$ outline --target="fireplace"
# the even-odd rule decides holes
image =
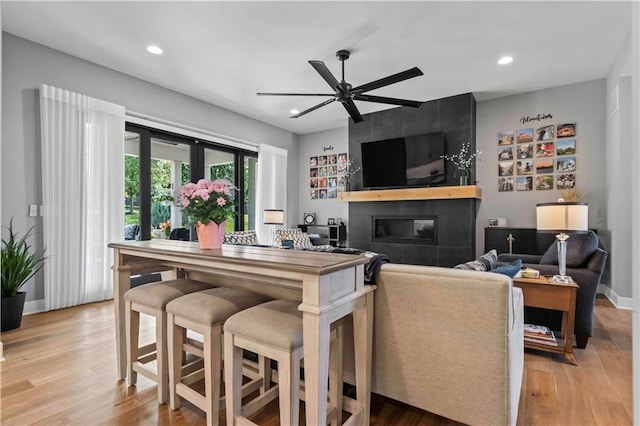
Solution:
[[[372,242],[383,243],[416,244],[424,244],[437,245],[437,216],[421,216],[417,217],[411,216],[372,216]]]

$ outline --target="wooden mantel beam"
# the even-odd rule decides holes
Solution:
[[[392,189],[363,191],[341,192],[337,195],[340,201],[353,202],[392,201],[419,200],[454,199],[470,199],[468,198],[482,199],[482,191],[480,187],[475,185],[467,185],[465,186],[449,186],[422,188],[412,188]]]

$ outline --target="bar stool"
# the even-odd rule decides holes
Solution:
[[[243,311],[232,316],[225,322],[224,331],[225,388],[227,425],[244,424],[254,424],[246,418],[279,395],[280,425],[297,425],[299,413],[300,375],[300,362],[303,357],[303,323],[302,312],[298,310],[299,302],[288,300],[274,300]],[[241,407],[242,365],[242,355],[243,349],[254,352],[277,361],[278,370],[277,385]],[[342,322],[337,320],[331,333],[329,371],[329,400],[330,410],[326,416],[332,425],[342,424]]]
[[[173,300],[167,305],[168,325],[170,408],[175,411],[181,404],[181,396],[205,412],[207,425],[218,425],[222,361],[222,344],[223,322],[231,316],[243,310],[270,300],[268,297],[241,288],[227,287],[220,287],[189,294]],[[183,375],[182,361],[184,351],[194,354],[204,359],[204,369]],[[202,335],[205,339],[201,348],[183,340],[187,329]],[[189,386],[204,377],[205,382],[204,395]],[[253,381],[252,386],[259,382]]]
[[[142,285],[129,290],[124,294],[125,304],[125,333],[127,352],[127,368],[128,386],[136,385],[138,372],[157,383],[158,395],[158,402],[162,404],[166,403],[169,395],[168,386],[169,382],[168,375],[167,349],[166,337],[167,333],[167,320],[166,305],[171,301],[186,294],[212,288],[212,284],[186,279],[175,279]],[[139,324],[140,312],[156,317],[156,341],[143,347],[138,347],[139,341]],[[156,360],[156,368],[145,365]]]

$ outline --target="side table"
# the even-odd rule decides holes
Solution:
[[[524,306],[556,310],[563,312],[562,320],[561,339],[558,339],[558,345],[554,346],[543,343],[536,343],[525,341],[524,347],[550,352],[564,354],[567,361],[574,365],[578,365],[573,353],[573,344],[575,313],[576,297],[577,289],[580,287],[574,282],[568,284],[562,283],[555,283],[548,278],[542,276],[536,279],[516,278],[513,279],[513,285],[522,289],[524,300]]]

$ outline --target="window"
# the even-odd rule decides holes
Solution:
[[[185,228],[188,220],[173,203],[173,193],[175,189],[188,182],[196,182],[202,178],[210,179],[223,178],[233,182],[238,188],[237,216],[234,221],[229,221],[227,231],[255,229],[255,188],[257,153],[243,150],[133,124],[127,122],[125,134],[125,197],[126,201],[125,216],[125,238],[147,240],[153,238],[168,238],[172,229]]]

